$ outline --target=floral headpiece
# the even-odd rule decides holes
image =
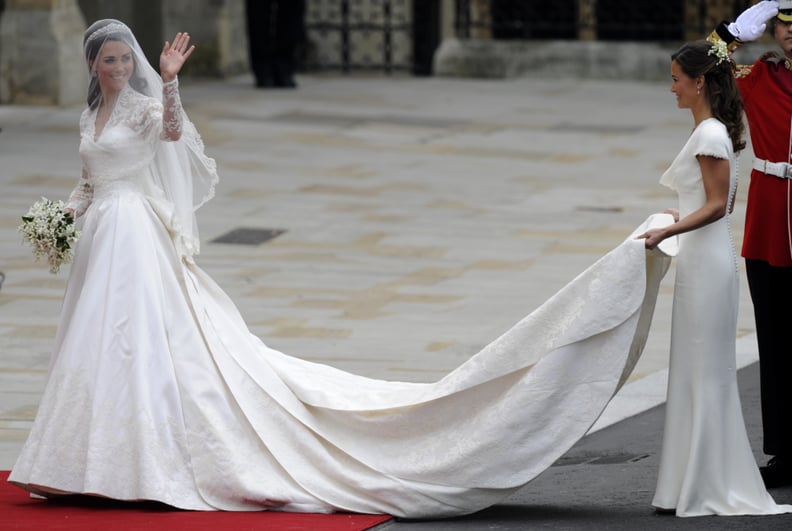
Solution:
[[[723,40],[718,39],[711,43],[712,46],[708,52],[708,55],[713,55],[717,57],[717,61],[716,65],[720,65],[724,60],[729,61],[729,53],[727,45]]]

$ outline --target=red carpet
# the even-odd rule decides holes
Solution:
[[[161,504],[150,502],[132,503],[85,497],[56,500],[32,500],[26,492],[7,483],[8,471],[0,471],[0,529],[39,530],[144,530],[166,529],[170,531],[188,530],[192,531],[259,530],[286,531],[356,531],[369,529],[392,518],[386,515],[281,513],[277,512],[215,512],[181,511]]]

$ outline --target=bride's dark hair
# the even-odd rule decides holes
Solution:
[[[714,117],[726,126],[735,154],[745,148],[746,144],[743,138],[745,127],[743,120],[743,114],[744,106],[734,77],[733,64],[728,57],[721,57],[715,52],[716,48],[709,42],[705,40],[698,40],[683,44],[671,57],[680,67],[685,74],[691,78],[695,78],[701,75],[705,78],[704,88]]]
[[[89,71],[93,72],[94,63],[103,45],[108,41],[118,41],[133,47],[135,43],[130,41],[131,36],[128,29],[111,30],[103,33],[100,37],[90,38],[96,31],[113,24],[118,24],[124,28],[123,24],[113,19],[104,19],[93,24],[85,31],[83,41],[85,58]],[[101,91],[96,77],[92,75],[89,82],[87,102],[91,109],[95,109],[101,101]],[[145,79],[140,75],[137,62],[139,58],[135,57],[132,76],[130,77],[129,85],[140,93],[147,85]]]

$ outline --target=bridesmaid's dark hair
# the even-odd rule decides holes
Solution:
[[[743,120],[744,105],[734,77],[734,66],[730,58],[721,58],[715,53],[713,45],[706,40],[698,40],[683,44],[671,57],[680,67],[685,74],[691,78],[695,78],[701,75],[705,78],[704,88],[714,117],[726,126],[735,154],[745,148],[746,143],[743,138],[745,127]]]
[[[93,70],[93,65],[103,45],[108,41],[117,41],[126,44],[132,48],[134,43],[130,41],[130,37],[128,30],[110,31],[101,37],[92,39],[89,38],[94,32],[110,24],[116,23],[122,24],[114,19],[104,19],[93,24],[85,31],[83,41],[85,60],[90,72]],[[92,76],[89,82],[87,102],[91,109],[95,109],[101,101],[101,91],[96,77]],[[133,67],[133,71],[128,84],[134,89],[140,92],[147,86],[145,79],[139,73],[136,57]]]

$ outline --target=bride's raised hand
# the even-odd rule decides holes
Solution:
[[[172,44],[166,41],[160,56],[160,72],[163,82],[169,82],[176,78],[183,65],[195,49],[194,45],[190,46],[189,43],[190,38],[187,32],[178,32],[174,38]]]

